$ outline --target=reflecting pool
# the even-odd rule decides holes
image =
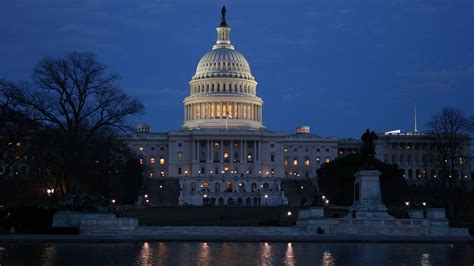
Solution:
[[[292,243],[274,242],[158,242],[139,242],[135,243],[0,243],[0,265],[149,265],[474,265],[474,244],[439,244],[371,243],[308,243],[296,242]]]

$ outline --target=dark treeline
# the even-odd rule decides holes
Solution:
[[[127,122],[129,117],[143,112],[143,106],[140,101],[127,95],[117,85],[118,75],[108,72],[105,65],[98,62],[94,54],[73,52],[61,58],[44,58],[35,66],[30,81],[18,82],[0,80],[0,117],[1,183],[0,202],[14,202],[19,199],[29,200],[47,197],[48,190],[54,189],[53,198],[61,199],[74,188],[78,188],[87,193],[100,193],[107,197],[113,196],[120,198],[124,202],[132,202],[140,191],[143,177],[141,167],[136,158],[127,147],[122,138],[131,128]]]

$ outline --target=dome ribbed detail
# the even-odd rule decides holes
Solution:
[[[193,80],[198,79],[210,78],[215,77],[219,77],[238,78],[250,80],[255,80],[251,73],[250,67],[245,57],[239,52],[235,50],[227,48],[219,48],[208,52],[201,59],[198,64],[195,75],[193,76]]]

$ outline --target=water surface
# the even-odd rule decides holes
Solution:
[[[0,244],[0,265],[474,265],[474,244],[423,244],[387,243],[298,243],[267,242],[259,243],[213,242],[139,242],[135,243],[6,243]]]

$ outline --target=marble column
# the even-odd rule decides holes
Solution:
[[[230,161],[233,165],[234,159],[234,149],[233,140],[231,140],[230,143]]]
[[[220,162],[223,163],[224,148],[223,141],[224,140],[221,140],[220,145]]]

